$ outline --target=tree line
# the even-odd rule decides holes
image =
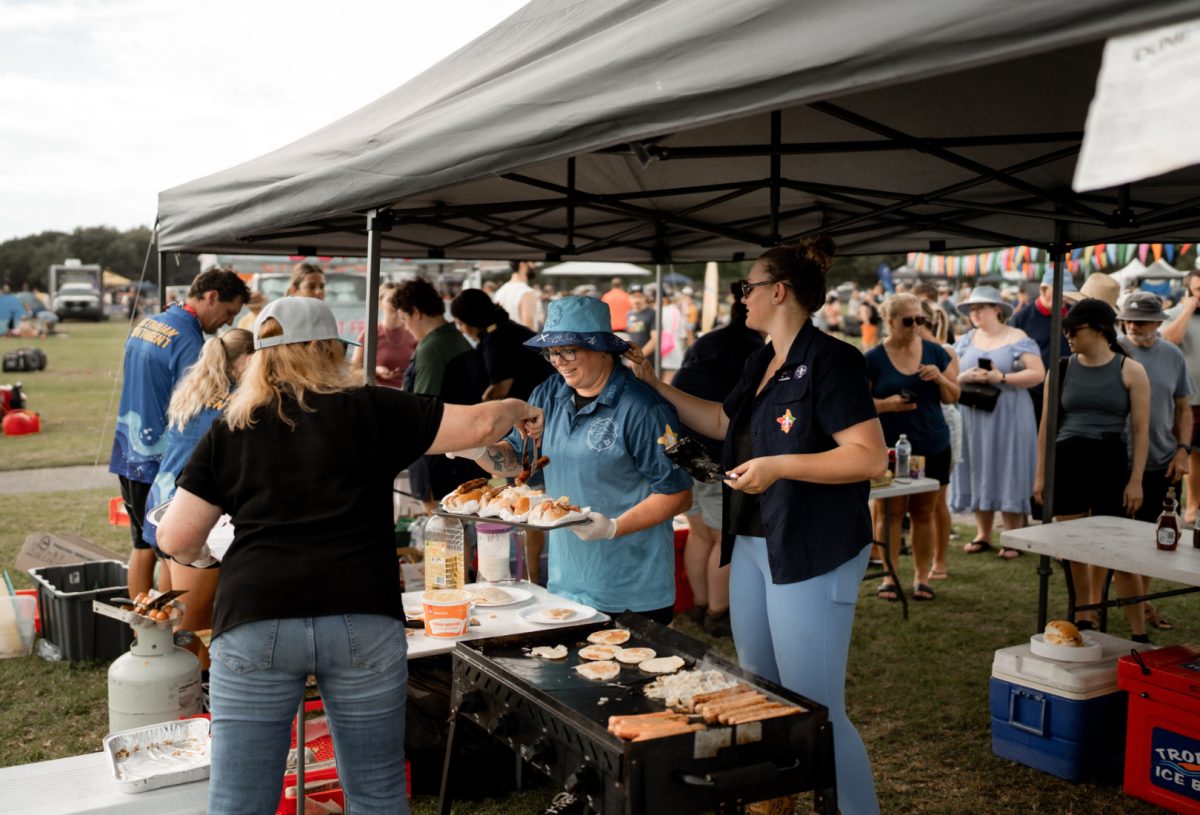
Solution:
[[[95,264],[135,281],[140,277],[152,234],[150,229],[144,226],[126,230],[105,226],[77,227],[72,232],[48,231],[0,242],[0,280],[11,286],[14,291],[20,290],[24,284],[46,290],[48,283],[48,269],[50,265],[63,263],[67,258],[77,258],[86,264]],[[155,258],[151,255],[146,279],[157,281],[157,268]]]

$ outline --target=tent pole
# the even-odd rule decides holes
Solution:
[[[373,385],[377,382],[375,372],[378,338],[378,296],[380,284],[380,256],[382,232],[390,231],[393,221],[390,213],[385,210],[371,210],[367,213],[368,263],[368,284],[363,352],[363,366],[364,384]]]
[[[781,126],[782,112],[774,109],[771,113],[770,124],[771,136],[770,177],[770,233],[769,242],[773,247],[781,243],[780,225],[781,159],[780,151],[781,147]]]
[[[156,252],[158,271],[158,283],[159,313],[162,313],[167,308],[167,293],[166,270],[167,260],[164,252]],[[157,231],[154,236],[155,247],[157,250],[158,242]],[[140,296],[140,290],[137,295]]]
[[[1054,271],[1051,311],[1051,327],[1048,380],[1045,392],[1047,396],[1046,404],[1045,427],[1043,506],[1042,521],[1049,524],[1053,517],[1054,483],[1056,466],[1055,455],[1055,446],[1059,417],[1059,401],[1057,397],[1061,385],[1059,373],[1061,355],[1063,284],[1065,257],[1066,221],[1057,221],[1054,242],[1050,248]],[[1035,406],[1035,410],[1040,410],[1041,406]]]
[[[663,279],[661,263],[655,263],[655,309],[656,313],[655,324],[657,336],[654,351],[654,364],[656,376],[661,380],[662,374],[662,360],[663,302]]]

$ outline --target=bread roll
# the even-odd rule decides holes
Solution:
[[[1085,644],[1082,636],[1076,626],[1069,621],[1055,620],[1047,623],[1044,633],[1043,638],[1046,643],[1051,645],[1073,647],[1081,647]]]

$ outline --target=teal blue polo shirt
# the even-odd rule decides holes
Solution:
[[[576,411],[573,391],[557,374],[540,384],[527,401],[543,409],[546,423],[541,452],[551,459],[544,472],[546,493],[551,497],[566,496],[575,504],[615,518],[653,493],[672,494],[691,488],[692,478],[667,458],[657,440],[669,423],[676,430],[681,425],[673,408],[623,366],[617,365],[600,395],[593,402]],[[669,519],[653,527],[609,540],[583,541],[567,529],[550,531],[548,588],[552,592],[607,612],[650,611],[673,605],[675,592],[673,530]],[[522,441],[514,430],[505,440],[519,453]]]

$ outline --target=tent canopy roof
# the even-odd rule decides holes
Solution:
[[[1191,168],[1140,183],[1123,192],[1074,195],[1069,186],[1105,38],[1200,15],[1200,0],[1031,0],[1019,4],[972,0],[883,3],[876,0],[614,0],[605,3],[535,0],[500,25],[376,102],[268,155],[159,194],[159,250],[343,255],[363,253],[368,210],[384,210],[382,254],[403,256],[677,261],[750,258],[767,246],[826,231],[848,252],[871,253],[1052,243],[1057,219],[1066,219],[1068,241],[1187,239],[1200,217],[1194,198],[1200,173]]]

